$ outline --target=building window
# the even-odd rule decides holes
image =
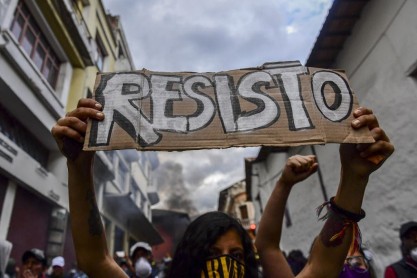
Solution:
[[[103,71],[104,67],[104,62],[105,58],[107,55],[107,53],[100,37],[97,34],[96,41],[96,48],[97,46],[96,53],[97,51],[96,60],[96,65],[99,71]]]
[[[246,204],[244,205],[239,206],[240,213],[241,217],[241,219],[247,219],[249,218],[248,209],[247,211],[247,206]]]
[[[42,165],[42,167],[46,168],[49,154],[48,150],[16,119],[11,115],[0,104],[0,132],[10,139],[12,141]]]
[[[125,234],[123,230],[117,226],[115,226],[114,237],[114,250],[117,251],[122,251],[125,249],[124,246],[124,240]]]
[[[122,44],[119,40],[119,45],[118,58],[121,59],[125,59],[126,57],[125,53],[124,52],[122,46]]]
[[[120,159],[119,158],[118,170],[116,174],[116,179],[118,183],[120,189],[123,191],[127,190],[128,183],[129,179],[130,179],[128,166]]]
[[[14,16],[11,26],[11,30],[17,39],[19,43],[51,86],[52,86],[55,90],[58,76],[60,63],[55,53],[47,41],[45,36],[40,29],[34,18],[26,6],[23,1],[19,1]]]

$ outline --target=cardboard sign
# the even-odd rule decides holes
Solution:
[[[84,150],[105,150],[129,148],[136,148],[140,150],[178,150],[222,148],[237,146],[293,146],[311,144],[338,143],[369,143],[374,141],[368,130],[355,131],[351,128],[352,112],[358,105],[357,99],[351,89],[345,74],[339,71],[304,67],[298,62],[287,62],[267,63],[260,67],[213,73],[178,72],[174,73],[154,72],[145,69],[133,72],[107,73],[97,74],[94,96],[96,100],[102,104],[105,117],[104,121],[90,121],[84,146]]]

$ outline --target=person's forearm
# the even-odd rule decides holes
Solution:
[[[333,209],[329,209],[328,213],[328,217],[313,247],[309,261],[313,273],[318,277],[337,277],[343,265],[345,259],[354,239],[358,235],[355,230],[357,226],[343,214],[341,214]],[[350,214],[361,215],[361,208],[366,186],[368,181],[368,177],[360,177],[352,173],[342,172],[341,177],[337,193],[333,200],[333,204],[339,209],[343,210]]]
[[[360,213],[361,209],[366,186],[368,182],[369,177],[360,177],[352,173],[343,172],[343,168],[341,171],[341,178],[337,193],[335,197],[334,202],[340,207],[348,211],[355,213]]]
[[[94,261],[99,261],[104,259],[108,254],[104,230],[99,210],[96,201],[92,173],[92,166],[88,167],[81,167],[74,163],[68,162],[68,172],[69,201],[73,239],[79,268],[89,274],[89,266],[93,265]]]
[[[266,248],[274,248],[278,249],[280,241],[282,231],[282,227],[283,219],[285,211],[286,204],[292,187],[283,185],[279,180],[276,185],[268,201],[264,211],[260,222],[256,240],[256,246],[259,252]]]
[[[291,190],[291,186],[285,186],[279,179],[268,201],[262,216],[256,238],[255,245],[257,249],[263,269],[264,277],[284,277],[290,278],[294,276],[280,248],[280,242],[282,230],[282,224],[287,200]]]

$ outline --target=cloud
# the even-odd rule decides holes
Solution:
[[[332,0],[294,0],[290,1],[278,0],[248,0],[234,1],[216,0],[206,1],[184,0],[125,1],[115,0],[105,0],[104,4],[112,14],[120,14],[136,67],[164,71],[216,71],[261,65],[265,62],[297,59],[304,62],[307,57]],[[295,35],[288,36],[287,26],[291,26],[299,32]]]
[[[189,0],[103,0],[105,7],[112,14],[119,14],[136,67],[160,71],[179,71],[214,72],[261,65],[265,62],[299,60],[304,63],[308,56],[330,7],[332,0],[220,0],[201,1]],[[159,181],[163,184],[159,191],[165,205],[178,206],[178,198],[183,197],[182,201],[192,212],[195,207],[201,212],[217,208],[218,191],[244,178],[244,158],[256,156],[258,148],[230,148],[232,149],[179,152],[158,152],[161,163],[159,171],[165,176]]]

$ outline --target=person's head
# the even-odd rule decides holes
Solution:
[[[64,276],[64,272],[65,260],[62,256],[58,256],[54,258],[53,258],[51,263],[52,271],[51,277],[62,277]]]
[[[124,271],[128,271],[129,269],[129,265],[127,261],[125,261],[127,260],[123,258],[118,260],[118,264]]]
[[[24,252],[22,256],[22,275],[26,272],[30,272],[36,277],[37,277],[42,274],[45,270],[47,265],[46,259],[43,251],[39,249],[35,248],[34,248]]]
[[[374,271],[370,263],[371,258],[365,254],[365,250],[361,247],[352,254],[347,256],[344,263],[343,269],[338,278],[371,278],[375,277]]]
[[[307,260],[301,250],[297,249],[295,250],[291,250],[287,257],[288,264],[289,264],[291,268],[294,275],[298,275],[304,267],[307,262]]]
[[[152,252],[152,248],[151,247],[148,243],[144,242],[137,242],[137,243],[133,245],[130,249],[130,257],[136,273],[136,276],[141,278],[144,277],[149,277],[152,271],[152,267],[150,263],[151,256]]]
[[[169,277],[200,277],[204,269],[208,266],[221,265],[216,263],[225,261],[232,262],[240,269],[244,269],[245,277],[258,277],[257,264],[255,257],[254,247],[250,236],[237,220],[222,212],[210,212],[202,215],[193,221],[186,230],[182,239],[178,245],[169,270]]]
[[[16,274],[18,271],[18,269],[15,259],[11,258],[10,257],[6,266],[5,273],[9,275],[9,276],[16,275]]]
[[[417,222],[413,221],[410,221],[405,223],[401,225],[400,230],[401,249],[403,257],[407,257],[411,256],[417,263]]]

